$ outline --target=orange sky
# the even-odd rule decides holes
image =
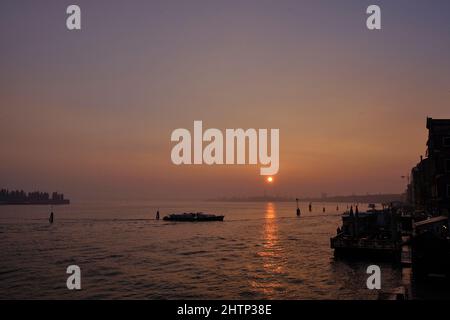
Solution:
[[[87,22],[80,33],[66,32],[60,17],[65,8],[57,2],[49,2],[38,9],[31,3],[6,2],[0,13],[0,33],[4,50],[0,78],[1,187],[62,191],[74,199],[101,198],[205,198],[227,195],[259,195],[265,191],[292,196],[314,196],[323,192],[333,194],[402,192],[406,182],[399,177],[405,175],[425,151],[426,133],[425,124],[426,116],[449,118],[450,82],[449,3],[439,0],[431,10],[425,1],[415,1],[408,16],[402,9],[403,3],[383,2],[383,31],[369,32],[364,25],[364,5],[358,0],[339,5],[335,1],[225,2],[212,3],[201,1],[191,3],[137,2],[132,8],[112,1],[110,10],[104,11],[100,2],[79,1]],[[258,166],[174,166],[170,160],[170,133],[177,128],[192,128],[194,120],[202,120],[205,128],[280,128],[280,170],[273,185],[267,188]],[[46,23],[35,25],[37,17]]]

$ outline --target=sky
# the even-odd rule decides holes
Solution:
[[[131,199],[202,198],[260,195],[264,192],[289,196],[316,196],[323,192],[333,195],[404,192],[406,180],[402,179],[426,152],[426,117],[450,118],[450,4],[447,0],[395,1],[329,0],[299,1],[236,0],[142,1],[43,1],[1,0],[0,8],[0,188],[64,192],[70,199]],[[202,120],[204,128],[278,128],[280,132],[280,169],[270,186],[259,173],[259,166],[177,166],[171,163],[171,132],[179,127],[193,130],[193,120]],[[382,30],[370,32],[366,27],[366,9],[371,3],[381,6]],[[81,9],[82,31],[66,30],[66,7],[77,3]]]

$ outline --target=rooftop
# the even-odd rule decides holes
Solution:
[[[450,119],[434,119],[429,117],[428,116],[426,125],[427,129],[430,129],[431,126],[437,125],[450,126]]]

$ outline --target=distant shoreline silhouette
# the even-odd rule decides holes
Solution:
[[[70,200],[64,198],[64,194],[53,192],[50,197],[50,193],[37,191],[27,193],[22,190],[14,190],[0,189],[0,205],[59,205],[70,204]]]
[[[236,197],[222,197],[206,200],[213,202],[265,202],[269,201],[276,202],[295,202],[297,198],[300,203],[301,202],[332,202],[355,203],[388,203],[400,201],[404,201],[406,195],[402,194],[368,194],[366,195],[353,195],[339,196],[317,197],[298,198],[293,197],[271,196]]]

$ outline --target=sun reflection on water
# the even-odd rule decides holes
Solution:
[[[252,282],[252,286],[257,290],[263,293],[270,298],[272,296],[277,292],[282,291],[283,287],[280,283],[280,278],[284,272],[284,264],[283,251],[280,243],[276,207],[274,203],[270,202],[266,204],[265,213],[265,219],[262,237],[263,242],[260,251],[256,254],[262,259],[262,273],[258,278],[258,280]]]

